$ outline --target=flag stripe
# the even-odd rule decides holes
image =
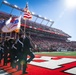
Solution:
[[[32,17],[32,15],[28,8],[28,5],[26,5],[26,7],[24,9],[24,13],[23,18],[26,19],[31,19]]]

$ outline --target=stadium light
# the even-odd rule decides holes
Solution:
[[[51,19],[48,21],[53,21]]]
[[[41,22],[42,24],[43,20],[44,20],[48,21],[52,23],[51,25],[55,22],[51,20],[50,20],[45,17],[43,17],[40,15],[38,15],[33,12],[31,12],[32,15],[36,17],[38,17],[35,19],[35,23],[38,18],[42,19],[43,19]],[[16,5],[12,5],[8,2],[5,0],[3,2],[3,3],[11,7],[21,11],[23,12],[25,11],[21,8],[20,8]],[[13,9],[12,8],[12,10],[13,10]]]
[[[41,17],[41,15],[39,15],[37,16]]]
[[[7,4],[9,3],[5,0],[3,2]]]
[[[36,14],[33,12],[32,12],[31,11],[32,15]]]
[[[45,20],[48,20],[46,19],[48,18],[44,17]]]
[[[5,0],[3,2],[3,3],[11,7],[21,11],[24,12],[24,10],[20,8],[16,5],[12,5]]]
[[[18,8],[18,6],[16,5],[13,6],[16,8]]]

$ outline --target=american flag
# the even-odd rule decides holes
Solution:
[[[26,4],[26,7],[24,9],[24,13],[23,18],[26,19],[31,19],[32,18],[32,14],[31,13],[28,9],[28,4]]]

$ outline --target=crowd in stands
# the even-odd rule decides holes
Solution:
[[[32,39],[35,45],[37,51],[58,51],[67,50],[68,51],[73,50],[71,51],[76,50],[76,42],[74,45],[70,42],[71,43],[68,42],[57,40],[44,37],[36,36],[32,36]],[[65,36],[67,38],[71,37],[70,36],[61,30],[51,27],[41,24],[31,21],[27,20],[26,23],[26,24],[26,25],[34,27],[39,28],[46,30],[47,30],[54,33],[54,34],[58,34],[59,36],[59,34]],[[22,22],[24,25],[25,23],[24,21],[23,21]]]
[[[73,44],[72,42],[69,42],[57,40],[47,38],[35,36],[32,36],[32,39],[36,47],[36,50],[39,51],[76,51],[76,43]]]
[[[65,50],[70,51],[76,51],[76,42],[70,42],[72,41],[68,42],[65,40],[61,39],[51,38],[50,36],[48,37],[49,36],[43,37],[45,36],[39,36],[39,34],[34,34],[36,35],[31,35],[32,40],[36,49],[35,48],[35,52],[38,51],[60,51],[64,50],[65,52]],[[14,37],[15,33],[14,35],[13,32],[11,36]],[[16,36],[17,38],[17,35]]]

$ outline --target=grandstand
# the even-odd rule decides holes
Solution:
[[[23,33],[24,31],[24,26],[26,29],[26,33],[27,31],[30,32],[32,39],[36,49],[35,51],[62,51],[66,50],[70,51],[70,50],[74,51],[75,50],[76,52],[76,42],[74,41],[75,42],[68,41],[68,38],[71,38],[71,36],[61,30],[48,26],[35,22],[34,21],[26,20],[26,24],[25,25],[25,20],[23,19],[21,19],[21,28],[20,32]],[[0,40],[3,40],[5,37],[6,36],[14,37],[17,38],[17,33],[13,32],[9,33],[2,33],[0,30]],[[4,12],[0,12],[0,19],[4,19],[2,20],[7,19],[10,17],[10,14]],[[0,25],[0,29],[2,26],[3,25]],[[12,17],[18,17],[16,16],[12,15],[14,16]]]
[[[45,17],[41,17],[40,15],[34,14],[32,11],[31,13],[34,18],[35,16],[35,20],[27,20],[25,21],[22,17],[21,22],[21,24],[20,33],[24,33],[28,31],[29,33],[30,31],[31,37],[35,46],[35,51],[39,51],[37,52],[42,51],[76,51],[76,41],[71,41],[67,39],[72,37],[71,36],[59,29],[53,28],[52,26],[54,22],[55,21],[50,20]],[[16,39],[18,37],[17,33],[14,32],[6,33],[1,32],[1,28],[5,25],[3,24],[1,24],[2,20],[3,21],[5,22],[8,18],[9,20],[9,18],[11,15],[11,13],[8,13],[0,11],[0,39],[2,41],[4,40],[6,36],[14,37]],[[24,12],[24,10],[15,5],[12,5],[6,1],[3,1],[2,4],[4,4],[10,7],[18,10],[22,12]],[[16,15],[12,15],[13,18],[18,16],[16,16]],[[41,22],[40,20],[38,22],[37,22],[38,19],[41,19]],[[46,23],[43,23],[43,21],[46,21]],[[48,23],[51,23],[49,26]],[[12,13],[12,10],[11,11]],[[40,21],[40,23],[39,22]]]

